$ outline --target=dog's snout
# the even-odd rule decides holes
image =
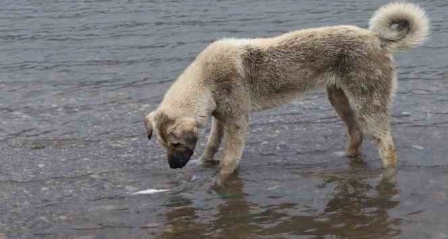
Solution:
[[[180,151],[168,152],[168,160],[170,168],[174,168],[172,169],[179,168],[183,168],[188,162],[193,154],[193,150],[187,148],[186,150]]]

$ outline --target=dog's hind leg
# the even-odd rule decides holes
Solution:
[[[224,131],[223,127],[223,123],[219,120],[213,116],[212,123],[210,134],[206,144],[205,150],[202,156],[201,155],[201,160],[207,162],[213,161],[213,159],[215,155],[218,151],[221,143]]]
[[[346,148],[346,154],[349,156],[354,156],[358,155],[363,141],[363,135],[361,130],[356,120],[355,115],[343,90],[335,86],[327,86],[327,95],[330,102],[334,109],[346,126],[346,131],[348,136],[349,142]]]
[[[365,134],[373,137],[378,148],[379,155],[385,168],[394,168],[397,162],[396,151],[390,129],[390,114],[389,109],[392,99],[393,87],[382,87],[374,84],[394,84],[388,79],[380,81],[376,79],[365,79],[364,85],[352,86],[354,87],[345,91],[356,116],[358,123]]]
[[[373,114],[361,114],[361,116],[366,123],[366,133],[374,138],[375,142],[378,148],[380,158],[382,159],[383,166],[386,168],[392,167],[392,168],[396,166],[397,160],[396,152],[392,136],[390,131],[389,116],[387,113],[378,113]]]

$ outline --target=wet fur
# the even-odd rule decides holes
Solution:
[[[170,151],[172,142],[188,143],[185,132],[197,140],[198,130],[205,126],[209,117],[213,116],[212,128],[202,160],[211,161],[218,150],[222,139],[224,143],[220,174],[224,178],[235,170],[242,155],[245,138],[249,126],[250,112],[272,108],[295,100],[308,91],[321,88],[326,88],[330,103],[346,125],[349,142],[346,150],[348,155],[355,155],[359,153],[364,135],[372,136],[377,144],[380,156],[385,167],[394,167],[397,161],[395,149],[390,130],[390,109],[397,83],[393,53],[397,50],[409,49],[422,43],[428,32],[429,24],[423,10],[410,3],[393,3],[383,7],[376,12],[370,23],[371,29],[364,29],[353,26],[339,26],[310,29],[292,32],[274,38],[246,39],[225,39],[217,41],[208,46],[182,74],[176,82],[172,85],[158,109],[146,117],[145,123],[149,136],[155,128],[159,141]]]

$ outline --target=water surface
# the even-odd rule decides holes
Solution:
[[[385,177],[373,144],[366,139],[361,160],[351,160],[340,155],[346,144],[344,128],[321,91],[310,94],[302,100],[270,111],[254,114],[249,137],[238,171],[223,188],[213,189],[209,186],[218,171],[216,167],[203,167],[194,161],[182,170],[169,170],[163,151],[156,143],[147,141],[142,124],[143,116],[155,108],[170,84],[207,44],[222,37],[267,37],[297,29],[340,24],[350,24],[365,27],[373,11],[386,2],[382,0],[344,1],[303,0],[299,1],[200,1],[196,0],[178,1],[3,0],[0,7],[0,237],[15,238],[448,238],[448,81],[448,2],[444,0],[418,1],[427,11],[432,21],[432,36],[424,47],[396,55],[399,66],[399,88],[393,110],[393,131],[400,159],[396,177]],[[169,191],[148,195],[131,195],[145,189],[169,189]],[[195,156],[201,153],[205,137]]]

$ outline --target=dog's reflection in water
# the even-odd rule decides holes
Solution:
[[[174,199],[183,205],[170,208],[166,214],[167,226],[160,238],[257,238],[261,236],[284,236],[297,235],[350,237],[371,236],[371,238],[386,238],[400,234],[399,227],[400,221],[391,217],[388,212],[400,203],[395,197],[399,192],[396,187],[394,174],[385,174],[385,171],[369,169],[362,161],[352,160],[349,169],[341,172],[323,173],[323,175],[313,174],[322,178],[323,182],[316,186],[323,190],[333,190],[329,199],[321,209],[315,208],[311,205],[304,205],[305,202],[290,200],[276,205],[272,205],[268,195],[249,195],[245,189],[245,180],[236,174],[229,178],[224,185],[212,188],[213,199],[205,200],[207,205],[202,207],[197,207],[192,199],[182,201],[178,198]],[[258,190],[250,190],[254,193],[266,194],[265,188]],[[297,194],[310,193],[297,191]],[[307,208],[312,210],[303,210]]]

